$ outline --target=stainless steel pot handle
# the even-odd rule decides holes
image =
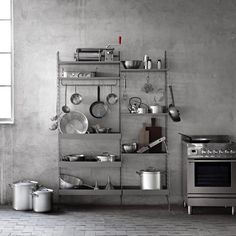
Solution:
[[[141,172],[140,171],[136,171],[137,174],[140,175],[141,175]]]
[[[39,197],[39,195],[33,192],[32,195],[32,196]]]

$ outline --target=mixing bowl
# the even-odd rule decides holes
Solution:
[[[122,147],[123,147],[123,151],[126,153],[133,153],[137,151],[137,145],[138,147],[137,143],[126,143],[128,144],[123,144]]]
[[[123,65],[125,69],[136,69],[140,68],[141,62],[143,61],[137,60],[131,60],[129,61],[122,61]]]

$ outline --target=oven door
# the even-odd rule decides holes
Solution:
[[[189,159],[188,162],[187,175],[188,179],[187,184],[187,192],[190,193],[232,193],[236,194],[236,160],[219,160],[215,159],[213,160]]]

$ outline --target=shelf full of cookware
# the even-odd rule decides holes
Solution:
[[[119,140],[121,137],[121,133],[95,133],[77,134],[66,134],[60,133],[60,138],[65,139],[75,139],[92,140]]]
[[[167,57],[165,52],[163,58],[153,61],[146,54],[143,60],[121,61],[119,51],[116,55],[114,48],[109,48],[91,49],[76,49],[75,57],[75,61],[67,60],[60,60],[58,51],[57,55],[58,75],[57,73],[58,96],[57,112],[59,117],[58,122],[58,136],[60,140],[59,149],[60,186],[59,195],[115,195],[119,196],[132,195],[152,195],[169,196],[169,190],[168,165],[167,161],[168,153],[166,141],[167,141],[167,118],[168,114],[167,93]],[[86,141],[90,140],[94,153],[101,151],[96,146],[104,147],[104,141],[108,140],[112,142],[114,146],[112,152],[116,153],[117,159],[112,161],[108,160],[85,161],[70,161],[62,159],[62,154],[73,152],[70,148]],[[88,111],[86,105],[90,104],[92,92],[87,92],[83,98],[86,102],[79,106],[73,106],[81,104],[82,100],[81,98],[77,104],[72,102],[69,112],[62,108],[67,105],[67,86],[74,86],[77,101],[78,93],[76,90],[77,86],[97,86],[97,100],[92,103]],[[122,176],[122,170],[132,157],[143,160],[139,163],[143,164],[138,174],[140,178],[133,176],[132,181],[124,182],[127,179]],[[131,129],[137,130],[133,134],[138,134],[139,130],[144,134],[143,138],[136,142],[125,143],[125,136],[129,131],[121,128],[130,122],[132,123]],[[162,161],[162,157],[166,163],[166,168],[162,171],[160,166],[145,169],[146,160],[150,159],[152,164],[157,162],[152,160],[156,157]],[[136,75],[136,78],[142,76],[134,74],[137,73],[147,73],[146,81],[143,83],[142,79],[137,80],[136,86],[126,86],[126,78],[129,76],[128,84],[133,84],[132,80]],[[95,175],[89,176],[76,173],[81,168],[86,168],[95,169]],[[102,103],[104,93],[108,91],[103,86],[111,86],[112,102],[110,105],[107,97]],[[96,105],[102,106],[105,115],[98,116],[94,113]],[[64,91],[61,86],[65,86],[65,104],[61,109],[62,97],[59,95]],[[154,73],[164,73],[164,79],[158,80],[158,76],[152,74]],[[152,124],[144,126],[139,122],[146,121],[152,119]],[[72,176],[65,176],[65,172],[70,173],[74,173],[78,177]],[[81,178],[89,182],[91,185],[82,184]],[[113,128],[108,128],[103,132],[101,127],[108,126]],[[139,117],[134,125],[131,119]],[[73,119],[80,122],[81,126],[77,126],[79,122],[72,123]],[[137,171],[132,169],[132,175],[136,175]],[[100,85],[102,90],[102,95],[100,101]],[[139,85],[141,85],[141,91],[137,91]],[[158,129],[159,135],[153,135]],[[104,177],[108,177],[106,186]],[[121,83],[123,79],[124,83],[124,89]],[[107,120],[113,120],[108,125]],[[83,87],[85,92],[89,88]],[[155,118],[159,122],[155,125]],[[147,133],[151,134],[147,140]],[[109,105],[111,110],[105,108]],[[128,138],[133,135],[128,133]],[[140,180],[140,186],[139,184],[135,181]],[[141,97],[135,97],[137,93]],[[84,149],[88,147],[86,142]],[[118,177],[116,170],[120,172]],[[153,99],[154,94],[157,99]],[[153,81],[153,87],[150,81]],[[79,152],[78,156],[82,156]],[[130,166],[126,168],[134,168]],[[111,168],[113,172],[109,172]]]

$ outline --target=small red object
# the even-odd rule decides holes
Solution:
[[[122,37],[120,35],[118,39],[120,45],[121,45]]]

